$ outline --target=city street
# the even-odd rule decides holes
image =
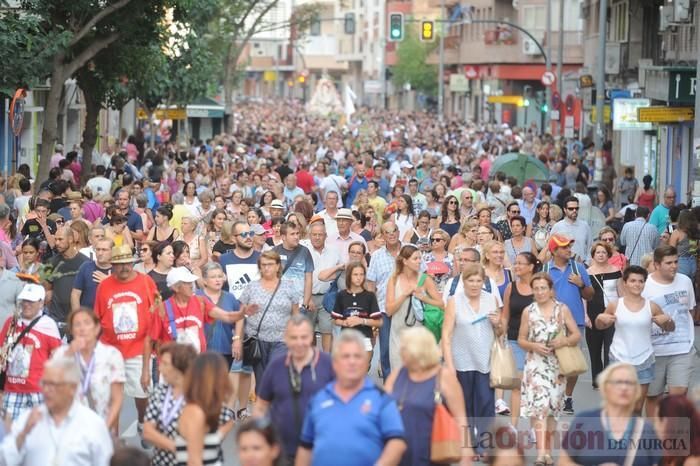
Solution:
[[[599,392],[592,389],[590,372],[579,377],[574,396],[576,412],[597,408],[600,403]],[[132,399],[126,399],[120,420],[120,425],[124,426],[119,437],[129,445],[138,446],[139,442],[136,432],[136,414]],[[224,457],[226,466],[239,466],[236,454],[236,448],[234,440],[235,428],[224,441]],[[695,358],[695,368],[691,382],[691,387],[700,388],[700,327],[695,327],[695,346],[698,351]],[[525,451],[528,461],[531,465],[537,455],[532,445]],[[573,416],[561,416],[560,423],[567,423],[571,421]],[[510,417],[502,416],[497,416],[497,422],[502,423],[507,422]],[[376,374],[376,356],[373,361],[372,374]],[[527,424],[524,419],[519,427],[524,430]]]

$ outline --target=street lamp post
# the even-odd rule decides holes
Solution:
[[[446,29],[446,25],[444,21],[445,15],[445,0],[441,0],[440,19],[443,20],[439,38],[439,64],[438,81],[439,79],[438,88],[438,117],[440,121],[443,121],[444,115],[444,37]]]

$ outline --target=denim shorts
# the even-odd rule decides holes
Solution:
[[[231,373],[241,373],[249,375],[253,373],[253,367],[249,365],[244,365],[242,360],[238,360],[234,359],[231,365],[230,370]]]
[[[523,372],[526,359],[526,352],[519,345],[516,340],[508,340],[508,343],[512,351],[515,361],[517,370],[520,372]]]
[[[638,365],[634,365],[637,373],[639,384],[643,385],[651,383],[655,377],[655,355],[653,354],[642,363]],[[609,360],[611,364],[614,362],[620,362],[616,360],[612,354],[609,355]]]

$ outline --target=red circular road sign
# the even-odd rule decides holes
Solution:
[[[542,84],[546,86],[550,86],[554,84],[556,80],[556,77],[554,73],[550,71],[545,71],[542,76],[541,79]]]
[[[552,102],[552,107],[555,109],[559,109],[559,108],[561,104],[561,99],[560,94],[556,91],[554,91],[551,98]]]

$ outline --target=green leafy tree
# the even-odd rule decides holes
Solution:
[[[404,40],[399,43],[397,51],[397,63],[392,69],[393,75],[392,79],[394,84],[399,87],[404,85],[410,82],[411,87],[417,91],[429,96],[436,96],[438,88],[438,72],[436,65],[431,65],[426,63],[430,54],[436,47],[437,41],[429,42],[421,42],[414,28],[406,28]]]
[[[0,15],[0,58],[3,64],[3,71],[0,75],[0,93],[9,96],[13,95],[16,88],[24,85],[31,87],[43,82],[51,71],[51,60],[54,54],[65,46],[71,35],[65,31],[56,31],[44,32],[41,19],[35,16],[21,16],[17,10],[4,10]]]
[[[275,23],[269,20],[268,13],[279,4],[279,0],[218,0],[217,14],[211,22],[207,36],[210,43],[210,50],[217,58],[216,62],[220,63],[219,74],[223,89],[225,112],[230,115],[233,105],[233,91],[242,73],[241,59],[247,46],[254,35],[263,32],[277,30],[290,30],[290,38],[298,40],[302,31],[305,31],[318,10],[316,4],[307,4],[296,8],[292,17],[288,20]],[[229,130],[232,131],[233,120],[231,117]]]

